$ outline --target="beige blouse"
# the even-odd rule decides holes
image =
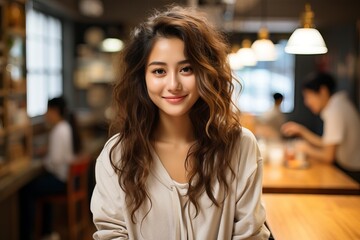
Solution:
[[[262,161],[254,135],[248,130],[244,128],[238,142],[238,146],[233,154],[232,166],[236,173],[235,180],[231,181],[228,173],[229,193],[220,207],[215,206],[204,192],[199,200],[200,207],[198,214],[195,218],[195,207],[187,201],[187,184],[180,184],[172,180],[154,151],[152,151],[154,163],[147,181],[147,187],[151,202],[145,202],[135,215],[137,221],[135,225],[131,220],[131,214],[125,204],[125,194],[119,186],[118,177],[111,166],[109,158],[109,152],[115,141],[117,135],[108,141],[97,160],[96,167],[96,184],[91,201],[91,209],[97,230],[93,235],[94,239],[131,239],[138,240],[142,239],[165,240],[204,240],[217,239],[221,240],[230,239],[268,239],[270,233],[264,225],[265,219],[265,211],[261,203],[262,183]],[[218,182],[213,185],[214,195],[217,199],[223,199],[224,191]]]

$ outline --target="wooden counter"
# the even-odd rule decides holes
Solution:
[[[0,220],[0,239],[10,239],[15,240],[19,239],[19,221],[18,217],[19,213],[18,193],[19,189],[36,177],[41,174],[43,170],[41,162],[36,160],[30,161],[20,161],[15,164],[9,166],[6,175],[1,176],[0,181],[0,211],[2,216],[3,216]]]
[[[314,161],[310,161],[310,167],[303,169],[292,169],[288,168],[283,165],[272,165],[268,163],[264,164],[263,173],[263,193],[296,193],[319,194],[360,194],[360,184],[355,181],[333,165],[325,164]]]
[[[10,165],[8,169],[8,173],[0,178],[0,202],[16,192],[23,186],[37,176],[43,171],[41,161],[35,160],[30,161],[20,161],[16,164]]]
[[[354,239],[360,239],[360,196],[346,196],[318,195],[278,194],[264,194],[263,199],[267,215],[267,223],[273,235],[275,240],[310,239],[333,240]]]

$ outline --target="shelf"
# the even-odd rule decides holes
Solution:
[[[28,92],[26,92],[26,87],[23,87],[19,88],[14,88],[10,89],[10,91],[9,96],[13,96],[24,95]]]
[[[4,177],[6,177],[10,172],[10,168],[6,163],[5,165],[5,161],[4,159],[2,164],[1,162],[2,162],[0,157],[0,180]]]
[[[0,166],[0,170],[3,170],[11,164],[20,164],[23,162],[28,162],[31,157],[32,135],[32,126],[26,112],[26,102],[27,98],[26,91],[26,14],[26,0],[0,0],[0,79],[1,83],[0,92],[0,147],[0,156],[5,160],[3,166]]]
[[[7,127],[7,132],[8,134],[13,133],[17,133],[21,131],[23,131],[25,135],[26,130],[27,132],[31,126],[29,122],[28,124],[16,125],[12,125]]]
[[[6,62],[8,62],[8,64],[10,64],[21,67],[25,65],[26,61],[22,55],[22,57],[14,56],[9,55],[8,58],[10,59]]]
[[[11,0],[11,2],[15,2],[21,4],[25,4],[27,0]],[[2,0],[0,0],[0,1],[1,1]],[[3,0],[3,1],[4,1],[5,0]]]
[[[5,66],[6,65],[6,61],[5,57],[1,56],[0,57],[0,66]],[[0,70],[3,71],[3,70],[4,69]]]
[[[26,37],[26,30],[22,28],[10,28],[7,30],[7,34],[10,36],[18,36],[24,38]]]

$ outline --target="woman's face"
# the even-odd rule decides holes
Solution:
[[[197,89],[196,79],[192,67],[184,54],[184,45],[183,41],[177,38],[159,38],[155,43],[150,53],[146,66],[146,72],[145,74],[147,90],[150,98],[159,109],[160,115],[163,114],[175,117],[186,115],[199,97],[199,93]]]

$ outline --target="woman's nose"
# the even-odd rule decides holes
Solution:
[[[176,73],[172,73],[169,75],[168,84],[168,90],[171,91],[177,91],[181,90],[181,82],[180,82],[178,77]]]

